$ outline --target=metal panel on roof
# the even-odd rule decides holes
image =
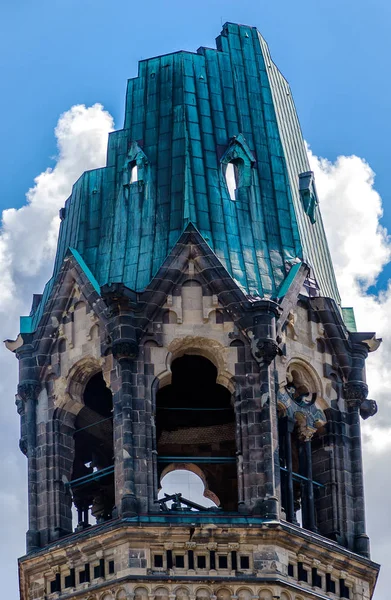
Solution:
[[[340,301],[319,210],[314,225],[310,222],[301,202],[298,189],[298,174],[309,170],[305,148],[289,88],[270,58],[266,44],[255,28],[227,23],[217,41],[217,50],[200,48],[197,53],[179,52],[142,61],[139,66],[139,76],[128,81],[124,129],[110,134],[106,168],[85,172],[74,186],[71,197],[66,202],[65,217],[61,224],[54,275],[58,273],[69,247],[74,248],[81,256],[99,286],[119,280],[136,291],[146,287],[189,222],[193,223],[232,276],[249,295],[275,297],[293,266],[302,259],[312,266],[321,291]],[[238,146],[234,167],[246,176],[238,179],[235,200],[230,197],[225,176],[224,154],[236,138]],[[135,160],[134,149],[137,145],[143,155],[136,159],[141,180],[132,182],[129,173]],[[254,157],[248,166],[242,151]]]

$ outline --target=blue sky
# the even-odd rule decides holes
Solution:
[[[0,139],[1,209],[21,207],[26,202],[25,195],[37,176],[49,167],[55,167],[57,150],[54,129],[61,114],[78,104],[93,105],[99,101],[114,118],[117,129],[122,127],[126,79],[137,75],[137,60],[182,49],[194,51],[201,45],[213,47],[224,22],[231,21],[255,25],[268,41],[274,61],[290,82],[305,137],[315,154],[333,161],[340,155],[358,155],[366,160],[376,174],[375,187],[382,197],[384,212],[382,223],[391,231],[391,177],[388,142],[391,138],[389,58],[391,54],[391,5],[384,0],[316,0],[282,0],[271,2],[243,0],[198,0],[193,2],[173,0],[140,2],[109,0],[1,0],[0,5],[0,69],[1,77],[0,112],[3,116]],[[349,273],[344,294],[361,295],[357,300],[358,312],[368,316],[368,330],[381,329],[380,334],[386,336],[391,308],[391,293],[380,303],[355,288],[355,280],[381,271],[391,247],[387,240],[376,238],[377,214],[376,195],[367,181],[363,162],[344,160],[330,173],[315,161],[322,189],[323,213],[329,225],[328,234],[339,271]],[[0,451],[2,456],[0,502],[5,498],[11,508],[0,516],[0,528],[8,545],[0,544],[0,559],[4,567],[3,589],[9,600],[17,599],[16,557],[24,552],[25,495],[24,491],[25,459],[17,449],[19,420],[12,400],[16,384],[16,360],[0,353]],[[386,411],[390,386],[391,342],[385,341],[380,367],[371,375],[376,398],[383,405],[373,430],[365,429],[369,525],[375,559],[384,561],[384,582],[376,594],[376,600],[386,600],[391,562],[391,544],[384,523],[389,517],[387,502],[379,498],[378,485],[382,480],[384,499],[391,493],[391,479],[383,466],[391,446],[391,409]],[[32,291],[40,292],[49,268],[35,280],[26,276],[25,265],[17,253],[34,257],[42,234],[39,230],[27,252],[22,242],[30,239],[18,221],[24,216],[18,213],[15,217],[11,248],[17,267],[13,274],[25,312]],[[2,234],[0,230],[0,321],[2,337],[17,336],[17,321],[3,310],[7,303],[3,296],[8,274],[2,255]],[[388,264],[379,275],[379,287],[385,287],[391,270]],[[346,266],[349,247],[357,250],[357,259]],[[377,256],[366,271],[361,263],[374,252]],[[344,232],[333,237],[333,226],[337,230],[341,220]],[[75,143],[76,163],[83,151]],[[346,237],[351,245],[338,252]],[[106,134],[108,125],[95,115]],[[80,168],[92,168],[87,158]],[[360,255],[360,236],[366,244]],[[39,229],[33,220],[26,227]],[[46,198],[42,190],[35,199]],[[357,186],[347,191],[353,180]]]

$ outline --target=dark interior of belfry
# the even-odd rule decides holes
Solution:
[[[323,454],[321,437],[325,429],[315,432],[311,439],[305,439],[300,430],[300,422],[286,416],[280,409],[278,415],[279,451],[281,482],[281,505],[286,521],[302,526],[312,531],[318,531],[317,514],[318,505],[324,496],[325,486],[317,480],[324,479],[326,472],[324,460],[318,460]],[[326,536],[328,532],[323,532]]]
[[[217,368],[208,360],[200,355],[185,355],[173,361],[171,366],[172,374],[172,382],[158,390],[156,401],[156,432],[159,472],[160,476],[169,464],[177,468],[190,468],[194,465],[202,471],[206,489],[219,499],[219,508],[225,511],[236,511],[238,502],[235,429],[235,417],[231,394],[225,387],[217,383]]]
[[[113,437],[113,406],[112,393],[107,387],[101,371],[88,380],[83,396],[84,406],[78,414],[75,423],[74,439],[75,443],[75,456],[73,465],[72,488],[73,501],[77,511],[78,528],[83,528],[89,525],[89,512],[94,517],[98,523],[112,518],[112,513],[114,506],[114,460]]]
[[[165,474],[173,470],[184,470],[191,471],[200,476],[205,487],[204,496],[213,499],[220,511],[238,511],[238,482],[236,452],[236,424],[232,396],[228,389],[217,383],[217,370],[213,363],[202,356],[185,354],[172,362],[171,369],[172,375],[171,382],[158,390],[156,396],[156,435],[158,470],[160,487]],[[75,454],[71,486],[73,502],[77,511],[77,527],[81,529],[90,526],[90,515],[99,523],[112,518],[115,501],[114,484],[113,405],[112,395],[100,371],[88,381],[83,395],[84,405],[76,417],[74,434]],[[317,453],[321,447],[321,431],[308,441],[303,440],[298,423],[286,416],[283,411],[279,410],[279,451],[281,474],[281,504],[287,521],[299,524],[313,531],[317,530],[316,515],[317,501],[321,498],[323,485],[318,482],[318,468]],[[192,498],[182,497],[172,505],[160,501],[161,510],[185,510],[195,508]],[[181,484],[176,492],[181,493]],[[197,508],[203,509],[203,504]]]

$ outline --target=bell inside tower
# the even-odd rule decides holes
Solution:
[[[114,506],[114,460],[113,437],[113,406],[112,393],[106,385],[101,371],[88,381],[83,394],[84,405],[76,417],[74,434],[75,450],[71,487],[74,505],[77,511],[77,528],[81,529],[89,526],[89,513],[99,523],[111,519]]]
[[[235,415],[231,394],[225,387],[217,383],[217,369],[209,360],[199,355],[185,355],[172,362],[172,383],[158,390],[156,401],[156,429],[159,475],[159,481],[167,471],[167,467],[185,469],[201,474],[207,488],[220,502],[219,508],[225,511],[237,511],[238,494],[235,431]],[[161,506],[165,509],[165,504],[161,501]],[[178,507],[178,502],[173,506]]]

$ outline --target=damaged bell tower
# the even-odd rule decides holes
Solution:
[[[377,412],[365,382],[365,358],[380,345],[373,333],[357,333],[352,309],[342,309],[320,214],[319,204],[289,86],[271,59],[265,41],[254,27],[225,24],[215,49],[201,47],[196,53],[180,52],[140,61],[138,76],[128,82],[124,129],[110,134],[106,167],[82,174],[60,214],[61,226],[53,275],[42,295],[35,296],[30,316],[21,318],[20,336],[7,346],[17,355],[20,367],[17,406],[21,419],[21,449],[28,459],[29,524],[26,555],[19,560],[21,600],[79,599],[84,600],[292,600],[336,598],[371,599],[379,567],[371,561],[365,523],[360,421]],[[164,479],[176,475],[174,492],[164,493]],[[190,479],[199,481],[201,493],[192,496]]]

